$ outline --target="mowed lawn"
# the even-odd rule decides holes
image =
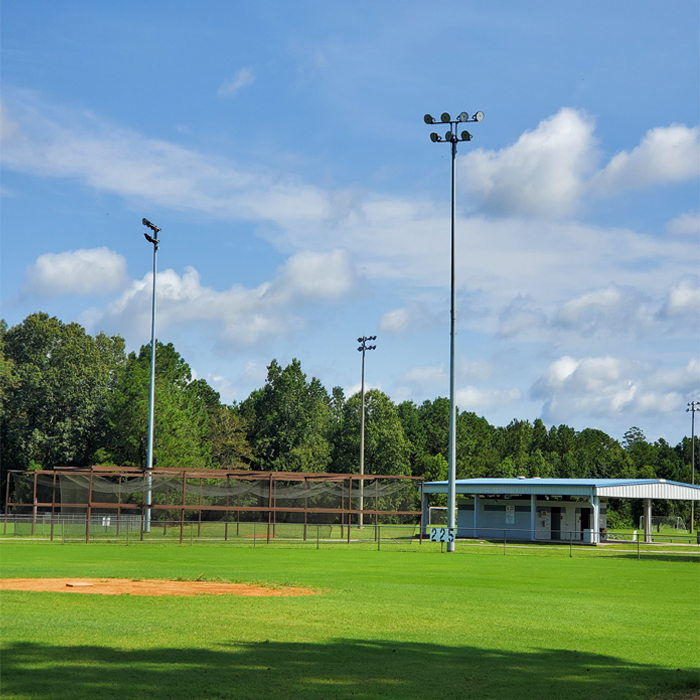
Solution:
[[[497,556],[475,548],[449,555],[427,549],[418,552],[207,547],[70,545],[4,542],[0,551],[3,577],[199,578],[300,585],[323,591],[320,595],[284,598],[223,596],[153,597],[3,591],[2,598],[2,698],[74,700],[351,698],[434,699],[471,698],[631,699],[684,697],[697,690],[700,661],[699,565],[697,561],[603,557]]]

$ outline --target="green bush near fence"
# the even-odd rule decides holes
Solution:
[[[85,594],[2,592],[3,697],[26,700],[245,698],[393,698],[538,698],[616,700],[680,697],[698,688],[698,562],[627,557],[493,556],[494,547],[461,547],[457,554],[441,554],[436,545],[410,551],[364,550],[355,547],[303,548],[200,546],[140,546],[62,545],[8,540],[2,541],[2,577],[112,577],[248,581],[301,585],[321,592],[317,595],[293,598],[104,596]]]

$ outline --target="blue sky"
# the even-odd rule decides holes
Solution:
[[[10,326],[38,310],[125,338],[130,350],[150,339],[151,246],[142,238],[142,216],[162,227],[158,282],[158,338],[175,344],[197,375],[207,379],[227,401],[241,400],[264,382],[268,361],[299,359],[305,372],[352,394],[360,385],[358,335],[378,335],[377,347],[367,358],[367,382],[398,400],[423,401],[448,394],[450,147],[431,143],[423,114],[483,110],[486,119],[470,127],[474,140],[459,146],[457,248],[459,405],[503,426],[514,418],[599,428],[618,438],[632,425],[675,444],[690,428],[685,402],[700,398],[698,253],[700,141],[699,7],[695,0],[590,2],[294,2],[8,2],[2,6],[2,314]]]

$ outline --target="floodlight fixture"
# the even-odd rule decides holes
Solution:
[[[145,218],[142,219],[142,224],[147,227],[154,231],[156,234],[162,230],[161,228],[156,226],[148,220]]]
[[[484,114],[482,111],[478,111],[473,117],[473,121],[479,122],[483,120],[484,116]]]
[[[468,113],[463,111],[458,116],[457,121],[462,122],[466,122],[470,119]]]
[[[430,135],[430,137],[431,141],[436,142],[440,141],[439,140],[439,136],[437,133],[433,132]]]
[[[435,119],[429,114],[425,114],[427,115],[424,115],[424,122],[429,125],[435,123]]]
[[[467,131],[466,130],[461,132],[461,140],[464,141],[469,141],[472,139],[472,135]]]
[[[443,112],[441,116],[441,122],[445,123],[449,123],[451,120],[450,114],[446,112]]]

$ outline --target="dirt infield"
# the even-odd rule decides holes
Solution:
[[[116,595],[125,594],[147,596],[165,596],[231,595],[248,596],[291,596],[314,595],[317,591],[296,587],[284,587],[274,588],[238,583],[227,583],[199,581],[145,580],[93,578],[42,578],[26,579],[0,579],[0,590],[11,590]]]

